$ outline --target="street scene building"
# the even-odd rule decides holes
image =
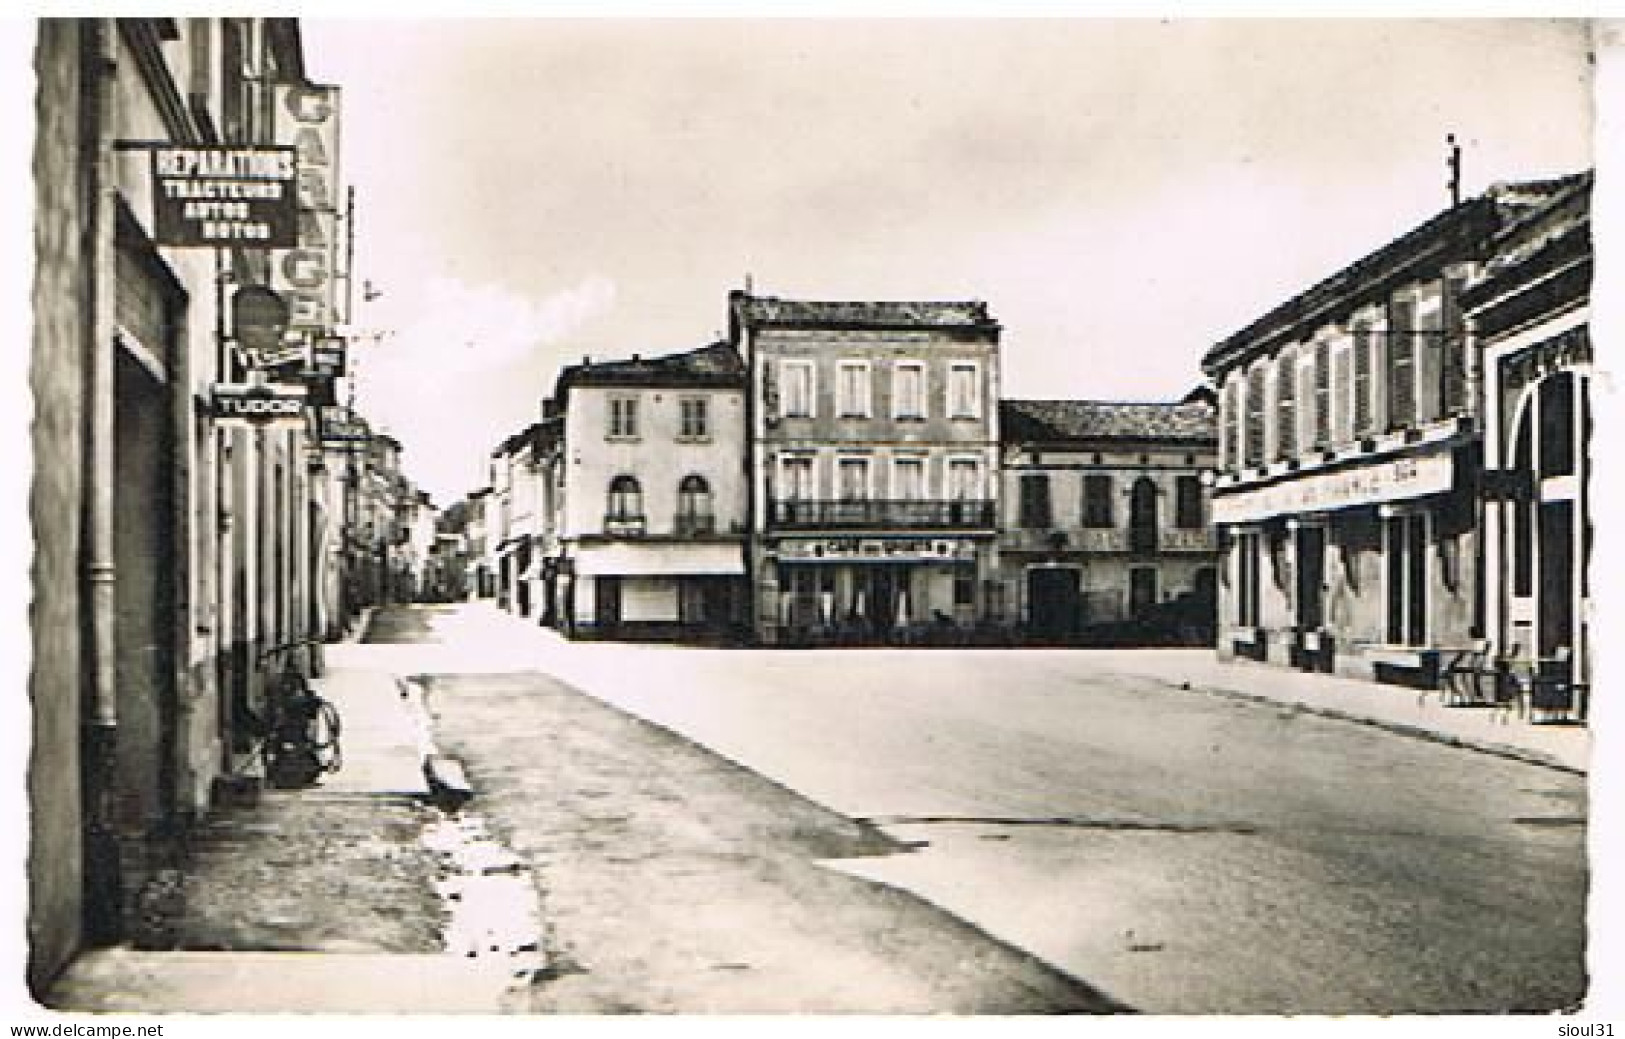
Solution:
[[[1595,524],[1593,512],[1593,387],[1595,376],[1589,305],[1592,268],[1590,205],[1593,178],[1588,174],[1530,188],[1530,204],[1499,229],[1489,244],[1488,259],[1474,270],[1463,293],[1464,316],[1474,336],[1482,382],[1482,541],[1484,586],[1481,632],[1487,651],[1505,661],[1515,680],[1527,683],[1535,709],[1565,717],[1586,717],[1592,680],[1592,612],[1591,555]]]
[[[766,643],[906,641],[934,629],[976,630],[1000,615],[996,562],[999,326],[981,302],[834,302],[787,300],[737,292],[730,297],[730,333],[748,367],[752,401],[748,453],[752,481],[750,577],[754,594],[756,636]]]
[[[1486,418],[1499,426],[1506,408],[1522,401],[1536,367],[1508,366],[1492,346],[1515,326],[1493,320],[1474,330],[1464,314],[1463,290],[1473,282],[1498,284],[1513,296],[1530,226],[1567,231],[1570,251],[1585,233],[1574,213],[1584,205],[1587,178],[1505,185],[1452,208],[1268,313],[1210,350],[1202,364],[1220,393],[1221,458],[1212,507],[1223,545],[1218,652],[1311,671],[1336,672],[1432,688],[1441,681],[1441,663],[1487,638],[1490,599],[1495,597],[1496,653],[1533,651],[1535,631],[1509,640],[1513,615],[1532,624],[1533,584],[1505,599],[1500,590],[1505,548],[1487,556],[1483,515]],[[1590,359],[1587,348],[1568,353],[1548,392],[1565,461],[1554,461],[1553,508],[1545,514],[1559,607],[1548,600],[1546,649],[1573,657],[1579,597],[1572,564],[1579,528],[1580,383],[1571,370]],[[1584,297],[1572,289],[1547,305],[1583,329]],[[1497,427],[1494,470],[1517,469],[1513,435]],[[1570,255],[1569,286],[1584,264]],[[1479,287],[1475,300],[1494,299],[1494,288]]]
[[[721,342],[679,354],[569,365],[560,374],[546,404],[543,428],[554,432],[541,469],[543,545],[538,559],[543,622],[580,638],[731,639],[744,630],[747,603],[743,551],[747,500],[743,450],[745,422],[744,367],[734,347]]]
[[[367,603],[380,601],[379,576],[357,563],[385,559],[403,495],[395,452],[366,454],[373,433],[331,407],[343,360],[317,355],[339,325],[337,91],[309,78],[297,21],[283,18],[41,21],[38,36],[38,142],[33,154],[36,250],[32,363],[34,576],[30,849],[29,978],[37,985],[84,945],[127,939],[139,927],[141,902],[178,860],[188,829],[211,810],[220,787],[254,768],[268,677],[285,665],[312,668],[310,644],[337,632]],[[200,198],[242,172],[293,202],[298,177],[298,231],[274,251],[254,245],[283,226],[206,216]]]
[[[1164,404],[1050,400],[1005,400],[1000,402],[1002,492],[998,547],[1004,594],[1026,640],[1050,643],[1212,645],[1216,550],[1208,512],[1208,481],[1216,459],[1216,414],[1205,390],[1184,401]]]
[[[27,880],[23,1013],[1094,1014],[1353,1016],[1577,1013],[1600,993],[1597,845],[1618,821],[1590,811],[1594,705],[1606,681],[1605,368],[1592,333],[1594,104],[1625,92],[1591,80],[1625,28],[1563,22],[932,20],[886,23],[322,20],[236,17],[45,19],[32,23],[28,399],[25,494],[32,550],[16,758],[28,762],[16,856]],[[1347,71],[1381,52],[1386,70],[1349,99]]]

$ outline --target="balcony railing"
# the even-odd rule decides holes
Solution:
[[[713,515],[679,513],[674,516],[673,532],[676,537],[701,537],[716,534],[716,521]]]
[[[644,516],[614,515],[605,515],[604,522],[604,535],[611,537],[642,537],[646,532],[646,520]]]
[[[905,500],[885,500],[871,499],[847,501],[780,501],[772,503],[769,520],[771,526],[778,529],[816,529],[897,528],[920,529],[991,529],[994,525],[994,503],[989,501]]]

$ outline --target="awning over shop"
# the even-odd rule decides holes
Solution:
[[[1253,522],[1270,518],[1405,500],[1451,490],[1454,478],[1452,453],[1446,451],[1428,455],[1387,460],[1339,471],[1298,476],[1257,489],[1215,495],[1212,502],[1213,522],[1221,524]]]
[[[582,576],[602,575],[653,576],[716,575],[744,575],[743,553],[737,544],[668,543],[621,543],[577,547],[573,552],[576,574]]]

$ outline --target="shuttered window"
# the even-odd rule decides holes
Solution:
[[[1318,449],[1325,449],[1331,443],[1331,370],[1329,342],[1322,340],[1315,345],[1313,358],[1312,379],[1314,399],[1313,422],[1313,446]]]
[[[1297,452],[1297,357],[1295,349],[1286,349],[1280,354],[1276,366],[1276,458],[1285,460],[1294,457]]]
[[[1415,424],[1417,417],[1415,330],[1415,306],[1411,301],[1396,299],[1390,305],[1387,338],[1388,347],[1387,368],[1388,429],[1404,429]]]

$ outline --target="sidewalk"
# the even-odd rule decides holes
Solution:
[[[54,985],[47,1003],[64,1011],[128,1012],[339,1013],[382,1011],[399,1013],[494,1012],[502,1008],[512,973],[507,963],[446,954],[442,935],[447,915],[435,883],[448,873],[444,860],[423,843],[425,828],[441,816],[422,802],[421,748],[426,737],[419,705],[391,672],[380,668],[379,647],[346,642],[326,647],[327,671],[315,684],[343,716],[343,768],[306,791],[263,790],[256,804],[216,809],[193,834],[183,872],[184,905],[174,923],[176,951],[145,951],[126,946],[85,951]]]
[[[1591,749],[1590,729],[1580,725],[1547,723],[1538,724],[1488,708],[1445,706],[1437,691],[1424,691],[1338,676],[1302,673],[1247,661],[1224,662],[1208,651],[1168,653],[1173,659],[1155,668],[1155,678],[1223,695],[1297,705],[1318,714],[1373,724],[1395,732],[1541,764],[1551,765],[1582,774],[1588,772]]]

